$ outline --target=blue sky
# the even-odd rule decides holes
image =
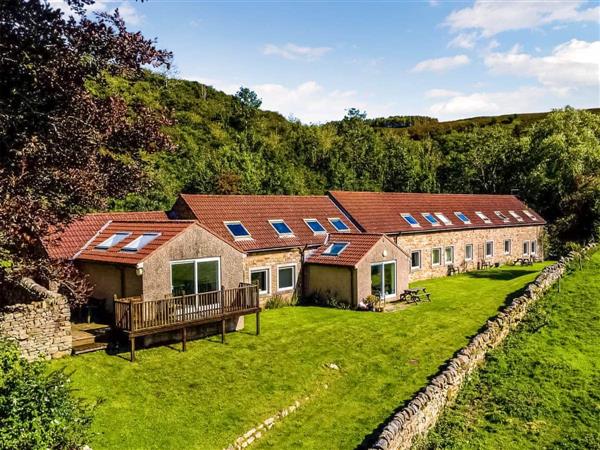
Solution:
[[[242,85],[253,88],[263,100],[263,108],[279,111],[286,116],[292,115],[306,123],[340,119],[348,107],[357,107],[366,111],[369,117],[418,114],[434,116],[444,120],[471,116],[547,110],[569,104],[578,107],[600,107],[600,3],[587,1],[553,2],[519,1],[457,1],[283,2],[150,0],[144,3],[121,1],[99,3],[97,10],[119,7],[131,29],[140,29],[148,37],[156,37],[159,46],[175,53],[173,76],[200,81],[232,94]]]

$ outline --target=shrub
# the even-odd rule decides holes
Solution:
[[[289,302],[284,299],[281,295],[274,295],[268,299],[265,305],[265,309],[276,309],[284,307],[289,305]]]
[[[72,396],[69,377],[62,371],[48,371],[47,363],[40,361],[30,363],[21,356],[16,345],[5,340],[0,340],[0,449],[72,449],[81,448],[89,441],[93,407],[84,404]]]
[[[323,293],[319,291],[312,294],[304,298],[304,303],[313,305],[322,306],[340,309],[351,309],[351,305],[344,300],[337,298],[337,296],[329,291]]]

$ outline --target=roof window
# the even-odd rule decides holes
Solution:
[[[482,212],[480,211],[476,211],[475,213],[483,222],[487,224],[491,224],[492,222],[490,218]]]
[[[402,213],[401,215],[404,219],[410,226],[414,228],[421,227],[421,226],[419,223],[411,214],[407,213]]]
[[[538,220],[536,216],[534,214],[527,210],[523,210],[523,213],[530,219],[534,221],[536,221]]]
[[[333,242],[323,253],[323,255],[332,256],[337,256],[341,254],[347,247],[349,243],[343,242]]]
[[[95,246],[96,249],[106,250],[118,244],[128,237],[133,233],[129,232],[117,232],[105,240],[101,243]]]
[[[153,232],[151,233],[145,233],[138,237],[128,244],[121,249],[122,251],[133,252],[140,250],[161,235],[160,233]]]
[[[294,234],[290,227],[288,226],[284,220],[278,219],[280,220],[268,220],[272,227],[273,227],[280,237],[289,237],[294,236]]]
[[[506,216],[500,211],[495,211],[495,214],[504,222],[510,222],[510,219]]]
[[[230,222],[223,222],[232,236],[237,240],[247,239],[251,239],[251,235],[242,223],[238,221],[234,221]]]
[[[323,226],[317,219],[304,219],[304,220],[306,224],[311,230],[315,234],[322,234],[326,233],[326,229]]]
[[[328,220],[335,229],[340,232],[346,232],[350,231],[349,227],[339,218],[329,218]]]
[[[508,210],[509,214],[513,217],[519,222],[523,222],[523,218],[519,214],[512,210]]]
[[[441,225],[437,219],[435,218],[433,214],[429,213],[422,213],[422,216],[433,226],[439,226]]]
[[[454,212],[455,216],[461,221],[465,224],[471,224],[471,222],[470,220],[464,213],[460,212]]]
[[[435,212],[434,214],[440,221],[446,225],[452,225],[452,223],[443,213],[439,212]]]

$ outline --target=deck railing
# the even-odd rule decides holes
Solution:
[[[258,287],[254,285],[244,284],[240,287],[196,294],[177,296],[171,296],[161,299],[146,299],[142,297],[131,297],[114,300],[115,326],[118,330],[133,334],[142,334],[154,330],[158,332],[162,329],[175,329],[190,324],[223,320],[228,317],[256,312],[259,308],[259,298]]]

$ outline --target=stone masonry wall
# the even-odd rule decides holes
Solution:
[[[47,359],[58,358],[71,353],[72,343],[70,317],[70,309],[65,297],[48,290],[29,279],[24,279],[16,293],[3,294],[4,298],[0,299],[0,336],[16,341],[21,348],[23,356],[30,360],[41,358]]]
[[[531,252],[527,255],[523,254],[523,242],[527,241],[531,250],[531,240],[537,242],[536,257],[543,257],[542,238],[543,226],[527,226],[443,231],[424,233],[406,234],[394,237],[394,241],[409,254],[413,251],[421,251],[421,267],[412,270],[409,263],[410,281],[425,279],[447,275],[448,266],[445,260],[445,247],[454,246],[454,255],[453,262],[454,266],[462,270],[475,270],[481,261],[503,264],[521,257],[530,256]],[[433,248],[441,248],[440,264],[433,266],[432,261],[432,252]],[[485,257],[485,245],[486,241],[493,241],[493,257]],[[470,243],[473,247],[473,257],[469,262],[465,258],[465,246]],[[504,252],[504,240],[511,240],[509,253]]]
[[[458,352],[438,375],[401,410],[391,417],[371,448],[375,450],[409,449],[417,437],[424,436],[435,424],[442,413],[445,406],[455,398],[467,377],[483,363],[488,351],[498,346],[525,316],[530,306],[564,274],[567,265],[574,257],[570,255],[551,266],[546,267],[526,289],[524,294],[516,299],[493,319],[487,322],[485,329],[471,340],[469,344]],[[590,250],[596,244],[590,244],[585,250]]]

